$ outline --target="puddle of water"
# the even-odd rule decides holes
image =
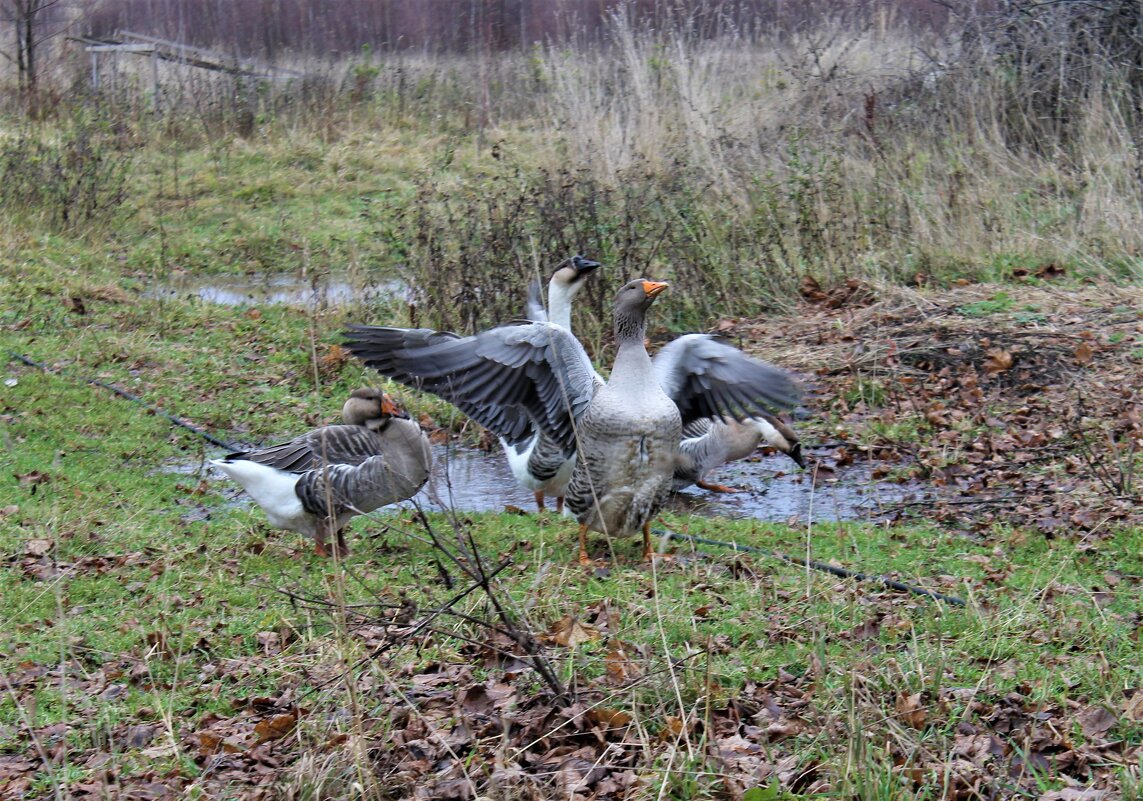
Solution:
[[[503,511],[505,506],[510,504],[530,512],[535,510],[535,502],[532,493],[517,483],[502,453],[498,451],[489,453],[472,449],[439,445],[433,447],[434,465],[429,481],[413,500],[429,511],[440,511],[450,508],[460,511]],[[552,507],[555,501],[549,501],[548,506]]]
[[[741,461],[728,464],[713,473],[711,479],[743,490],[733,494],[714,493],[694,487],[685,488],[675,496],[673,509],[735,519],[753,519],[766,522],[870,520],[881,518],[889,507],[924,497],[923,488],[917,484],[903,484],[872,479],[872,465],[864,463],[845,466],[830,472],[820,471],[815,485],[812,470],[785,472],[788,459],[776,456],[755,462]]]
[[[733,494],[719,494],[692,487],[679,492],[670,507],[677,511],[732,518],[754,519],[765,522],[862,520],[880,517],[884,508],[918,498],[923,494],[919,485],[901,484],[871,479],[871,465],[860,464],[844,467],[832,473],[821,473],[815,486],[809,472],[777,473],[785,470],[786,457],[772,457],[756,461],[741,461],[725,465],[710,477],[714,480],[744,490]],[[438,511],[450,506],[459,511],[502,511],[508,503],[530,512],[536,508],[531,492],[518,486],[502,454],[438,446],[434,450],[434,470],[429,482],[415,500],[428,510]]]
[[[153,287],[144,292],[144,296],[152,298],[197,298],[206,303],[229,306],[247,305],[338,306],[370,301],[408,298],[407,286],[399,279],[388,279],[371,282],[351,281],[346,275],[324,274],[304,278],[296,275],[249,274],[230,276],[201,276],[183,275],[167,283]]]
[[[692,486],[676,494],[668,508],[678,512],[766,522],[868,520],[881,518],[886,508],[927,497],[924,487],[915,483],[902,484],[871,479],[872,465],[858,464],[820,473],[815,486],[808,471],[786,472],[786,458],[777,456],[755,461],[741,461],[726,465],[712,474],[711,479],[742,490],[733,494],[712,493]],[[416,497],[397,506],[419,505],[427,511],[455,510],[460,512],[503,511],[508,504],[532,513],[536,509],[532,493],[518,485],[501,453],[439,445],[433,447],[434,465],[430,480]],[[248,502],[247,496],[220,472],[196,459],[190,462],[166,464],[161,471],[192,475],[203,473],[232,490],[224,493],[228,504]]]

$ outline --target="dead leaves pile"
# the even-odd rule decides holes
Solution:
[[[1011,666],[991,664],[988,677],[971,686],[946,686],[934,691],[891,690],[871,662],[831,667],[814,658],[801,667],[777,667],[774,679],[750,682],[730,693],[708,677],[703,698],[679,707],[671,690],[671,672],[689,672],[688,685],[702,675],[699,663],[676,657],[668,668],[652,649],[623,640],[622,612],[606,600],[551,622],[540,638],[564,675],[575,665],[573,693],[559,700],[543,689],[516,640],[500,632],[473,628],[447,663],[419,658],[416,651],[434,641],[415,639],[379,658],[378,648],[417,631],[416,620],[390,614],[353,630],[372,658],[347,671],[344,663],[277,663],[284,637],[273,631],[257,635],[262,656],[213,664],[199,678],[218,688],[222,711],[202,713],[139,708],[132,719],[101,720],[92,728],[94,701],[121,698],[133,687],[160,691],[145,660],[121,658],[96,669],[74,660],[59,667],[25,662],[0,678],[10,697],[25,710],[34,710],[37,695],[67,693],[75,714],[64,723],[32,728],[25,719],[3,739],[28,745],[0,752],[0,797],[26,797],[45,768],[67,764],[83,768],[84,776],[66,787],[70,798],[172,799],[194,795],[252,800],[302,796],[304,788],[322,787],[322,798],[355,798],[354,783],[371,786],[377,798],[470,800],[483,797],[614,801],[650,797],[673,775],[701,773],[711,798],[741,799],[757,788],[780,788],[787,798],[846,790],[836,750],[854,749],[855,758],[891,766],[896,782],[917,791],[942,786],[944,799],[1035,797],[1058,801],[1097,801],[1114,798],[1118,771],[1143,757],[1137,734],[1143,724],[1143,689],[1128,689],[1110,704],[1043,696],[1034,685],[998,690],[992,683]],[[907,619],[880,612],[843,636],[858,650],[879,647],[876,634],[886,627],[909,626]],[[265,675],[276,675],[284,685],[275,697],[246,697],[242,689]],[[127,774],[121,766],[136,759],[164,767]],[[1045,775],[1064,788],[1041,794]],[[324,687],[318,694],[298,695],[303,685]]]
[[[933,488],[932,499],[897,513],[917,513],[979,536],[999,522],[1041,531],[1049,536],[1078,535],[1087,539],[1105,537],[1117,527],[1143,524],[1143,477],[1135,466],[1143,449],[1143,291],[1136,288],[1039,289],[980,286],[928,296],[897,293],[870,306],[864,292],[850,300],[849,291],[806,295],[814,303],[799,316],[775,321],[738,323],[729,332],[755,343],[784,365],[812,374],[817,396],[808,406],[835,419],[833,430],[820,429],[821,439],[835,443],[825,462],[880,461],[874,477],[893,475]],[[906,434],[892,431],[902,424],[913,429]],[[883,432],[871,439],[873,426]],[[812,430],[813,419],[800,425]]]

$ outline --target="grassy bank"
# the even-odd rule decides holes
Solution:
[[[0,344],[47,369],[9,360],[0,392],[0,797],[405,798],[421,792],[444,798],[1140,798],[1143,791],[1143,675],[1138,661],[1143,533],[1139,510],[1143,328],[1133,136],[1139,125],[1112,73],[1088,74],[1090,91],[1053,138],[1033,138],[1035,92],[1022,97],[1020,75],[940,49],[945,67],[927,76],[913,36],[896,27],[836,28],[770,43],[651,36],[616,19],[609,50],[540,49],[503,58],[360,60],[338,66],[320,91],[268,90],[241,121],[228,106],[192,101],[161,119],[79,99],[45,122],[6,119],[0,141]],[[747,553],[669,542],[673,559],[640,565],[635,542],[593,543],[607,570],[572,564],[574,526],[551,515],[381,512],[353,523],[348,562],[319,561],[297,535],[272,531],[246,498],[202,468],[220,449],[147,409],[155,406],[228,442],[264,444],[333,419],[350,389],[375,381],[336,346],[344,322],[415,324],[469,330],[519,315],[526,281],[576,250],[605,262],[575,320],[592,354],[607,364],[607,302],[622,280],[641,273],[673,281],[653,320],[655,342],[676,331],[716,329],[807,380],[807,417],[796,422],[826,482],[851,461],[868,461],[877,481],[908,481],[925,494],[875,523],[729,521],[676,510],[663,519],[674,530],[880,574],[966,600],[958,607]],[[167,289],[189,279],[242,275],[342,279],[362,294],[347,302],[213,304]],[[446,406],[400,390],[400,400],[444,441],[464,425]],[[363,299],[394,278],[409,291]],[[116,397],[87,378],[119,387],[147,405]],[[498,573],[481,588],[476,565]]]
[[[1037,45],[1036,27],[1017,15],[1009,33],[921,34],[886,17],[864,26],[829,21],[792,37],[704,39],[682,32],[644,30],[621,15],[611,19],[606,47],[541,47],[527,53],[431,57],[369,52],[334,65],[290,62],[310,78],[255,87],[223,77],[189,82],[167,75],[162,118],[138,102],[150,83],[124,76],[117,93],[60,104],[46,124],[7,124],[0,201],[11,215],[68,231],[96,227],[95,241],[151,280],[178,271],[337,269],[366,275],[397,270],[412,287],[418,323],[469,330],[519,313],[519,285],[565,254],[583,249],[613,268],[591,291],[580,329],[594,343],[605,333],[596,323],[613,289],[640,273],[672,278],[680,292],[671,325],[703,328],[717,315],[749,315],[790,306],[810,279],[828,288],[849,280],[942,285],[958,280],[1001,281],[1053,264],[1073,278],[1135,282],[1140,279],[1136,142],[1143,124],[1132,104],[1134,77],[1095,50],[1082,57]]]

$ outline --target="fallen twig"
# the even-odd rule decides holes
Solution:
[[[712,545],[729,548],[733,550],[763,555],[789,563],[829,573],[840,577],[879,583],[888,588],[899,590],[945,602],[957,606],[966,607],[966,603],[963,599],[914,586],[882,576],[873,576],[805,558],[796,558],[776,551],[710,539],[663,529],[655,529],[654,533],[687,540],[693,543]]]
[[[12,351],[8,351],[9,357],[29,366],[34,367],[47,374],[65,378],[75,378],[85,383],[105,389],[124,399],[139,404],[152,413],[165,419],[173,424],[191,432],[212,444],[231,451],[238,450],[238,446],[215,437],[203,429],[185,421],[159,408],[148,403],[141,398],[133,394],[100,380],[82,376],[71,376],[61,371],[23,355]]]

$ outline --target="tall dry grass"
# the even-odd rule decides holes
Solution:
[[[393,209],[405,247],[396,257],[419,292],[420,323],[475,329],[516,313],[524,282],[570,252],[586,251],[610,267],[587,303],[597,317],[616,283],[639,273],[673,278],[681,292],[674,327],[708,326],[715,315],[747,315],[794,298],[807,276],[826,286],[849,279],[899,282],[1005,278],[1016,268],[1054,262],[1083,275],[1140,278],[1143,229],[1136,221],[1143,202],[1143,122],[1136,77],[1119,50],[1101,50],[1081,20],[1053,7],[1050,16],[1021,22],[1039,10],[1010,2],[992,17],[972,16],[957,30],[926,32],[884,10],[766,33],[761,23],[740,30],[726,24],[716,38],[685,24],[653,26],[620,8],[606,17],[601,39],[584,37],[522,50],[456,55],[368,51],[340,60],[279,59],[306,78],[276,81],[164,68],[159,115],[149,109],[145,72],[106,82],[106,105],[148,133],[187,145],[223,146],[236,135],[268,148],[284,137],[330,143],[376,127],[416,133],[426,150],[413,199]]]

